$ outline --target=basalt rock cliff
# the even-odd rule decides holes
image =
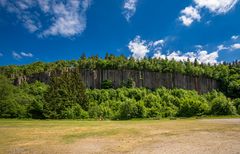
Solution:
[[[144,87],[148,88],[153,89],[160,87],[173,88],[179,88],[198,91],[200,93],[205,93],[210,91],[214,89],[219,89],[219,84],[216,80],[202,76],[195,77],[195,76],[184,75],[179,73],[164,73],[147,71],[127,70],[92,70],[84,69],[80,71],[79,75],[81,75],[82,79],[85,84],[87,88],[101,88],[102,81],[107,80],[111,80],[115,89],[121,86],[121,83],[129,79],[133,79],[136,87]],[[40,81],[45,83],[49,83],[52,77],[61,75],[62,71],[55,71],[51,72],[44,72],[27,76],[16,77],[14,83],[17,85],[21,84],[24,82],[32,83],[36,81]]]

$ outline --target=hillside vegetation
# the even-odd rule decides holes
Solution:
[[[82,56],[78,61],[60,61],[53,63],[47,63],[39,62],[28,65],[18,66],[4,66],[0,67],[0,118],[30,118],[45,119],[49,118],[54,119],[87,119],[91,118],[98,119],[121,119],[144,118],[181,117],[185,117],[209,115],[233,115],[240,114],[240,67],[239,62],[228,64],[211,65],[199,64],[196,60],[193,64],[189,61],[185,62],[177,62],[173,60],[159,59],[148,59],[136,60],[132,58],[128,59],[123,56],[116,57],[112,55],[106,55],[105,59],[101,59],[96,56],[89,58]],[[204,76],[218,80],[221,84],[220,89],[204,94],[199,94],[195,91],[179,89],[167,89],[163,87],[156,89],[134,88],[134,81],[130,79],[122,83],[122,88],[112,89],[112,81],[105,80],[102,84],[102,89],[85,89],[84,85],[81,78],[77,72],[82,69],[111,69],[122,70],[127,69],[174,73],[175,72],[192,76]],[[75,68],[74,72],[63,72],[61,76],[53,77],[48,85],[37,81],[31,84],[25,83],[19,86],[16,86],[12,84],[14,78],[24,75],[29,75],[42,72],[48,72],[56,70],[66,70],[70,68]]]

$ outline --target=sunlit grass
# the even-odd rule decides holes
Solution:
[[[188,134],[202,132],[219,133],[231,132],[239,135],[240,129],[240,124],[215,122],[209,122],[205,119],[188,118],[190,119],[183,119],[171,120],[167,119],[157,120],[136,120],[138,119],[127,121],[90,121],[68,120],[22,120],[12,119],[14,120],[4,119],[0,119],[0,153],[7,153],[10,151],[18,149],[31,150],[38,150],[40,154],[44,148],[50,151],[46,152],[58,152],[63,153],[63,151],[59,151],[61,148],[66,149],[71,149],[71,146],[77,143],[91,142],[97,139],[102,141],[103,140],[107,142],[112,141],[116,142],[117,147],[112,148],[119,152],[129,151],[132,147],[139,146],[144,143],[148,144],[159,140],[171,137],[177,137],[182,134]],[[221,119],[226,118],[237,118],[235,117],[220,117]],[[216,119],[216,117],[206,117],[212,119]]]

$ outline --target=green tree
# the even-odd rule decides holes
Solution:
[[[61,113],[66,110],[64,109],[71,108],[78,104],[80,105],[82,109],[87,110],[88,108],[88,103],[86,99],[85,90],[85,88],[78,72],[64,72],[61,76],[52,78],[49,89],[45,96],[46,101],[45,110],[45,115],[50,117],[51,118],[62,118],[64,117],[61,117]]]
[[[0,117],[5,118],[23,118],[27,117],[27,109],[26,111],[27,105],[29,105],[32,99],[25,93],[19,89],[19,88],[12,85],[11,81],[4,76],[0,75]]]

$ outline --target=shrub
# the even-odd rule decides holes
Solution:
[[[183,100],[182,98],[180,105],[179,110],[177,115],[181,117],[185,117],[198,116],[208,113],[209,109],[208,103],[205,101],[201,101],[196,99],[192,99],[184,98]]]
[[[240,98],[236,99],[233,101],[234,103],[235,108],[236,106],[237,112],[240,116]]]
[[[111,80],[106,80],[102,81],[101,85],[101,89],[109,89],[113,88],[113,84]]]
[[[96,102],[92,102],[89,108],[89,115],[91,118],[98,119],[110,119],[114,118],[113,112],[112,111],[107,102],[105,105],[105,103],[101,103],[99,106]]]
[[[233,104],[230,100],[223,96],[219,97],[218,97],[212,100],[211,105],[211,113],[214,115],[231,115],[236,114],[236,109],[233,105]]]
[[[127,80],[122,82],[121,86],[123,87],[130,88],[134,88],[135,86],[135,81],[131,78],[127,79]]]
[[[77,104],[73,106],[65,109],[66,110],[62,111],[61,116],[62,119],[85,119],[89,118],[88,113],[89,112],[84,111],[79,104]]]
[[[121,119],[125,119],[125,120],[133,118],[138,118],[145,117],[146,111],[144,106],[143,103],[139,103],[137,104],[135,100],[131,99],[128,99],[128,100],[122,103],[119,108],[119,118]]]

